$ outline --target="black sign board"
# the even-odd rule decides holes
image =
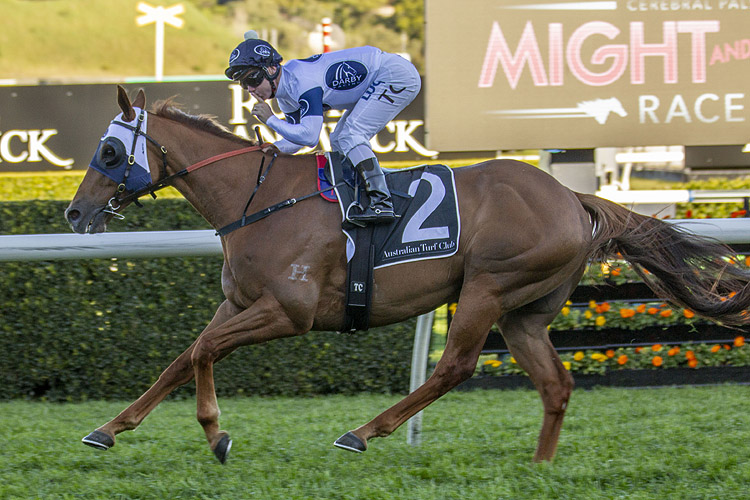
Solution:
[[[11,172],[51,171],[87,168],[98,141],[112,119],[120,112],[116,102],[116,84],[79,84],[0,87],[0,171]],[[255,119],[250,112],[255,101],[238,86],[228,81],[195,81],[128,84],[123,85],[133,97],[139,88],[145,89],[148,103],[172,97],[190,114],[208,114],[214,116],[231,131],[242,136],[255,138],[253,127],[259,127],[264,140],[272,142],[278,139],[273,132]],[[419,97],[371,141],[374,151],[384,161],[415,161],[436,157],[438,153],[424,147],[423,98]],[[317,150],[330,150],[328,135],[334,128],[339,115],[328,112]]]

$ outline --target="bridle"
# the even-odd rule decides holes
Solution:
[[[167,157],[168,152],[166,148],[148,134],[141,129],[146,115],[146,110],[141,109],[135,126],[114,119],[111,123],[125,128],[133,132],[133,140],[127,159],[127,166],[124,172],[123,178],[118,184],[114,193],[102,211],[109,214],[118,219],[124,219],[124,215],[117,212],[125,203],[134,202],[137,206],[142,207],[138,199],[149,193],[155,199],[157,191],[173,185],[174,180],[202,167],[225,159],[247,153],[261,150],[266,145],[255,145],[219,154],[193,164],[173,174],[169,175],[167,171],[168,162]],[[143,137],[158,148],[161,153],[162,163],[160,167],[160,178],[155,182],[149,182],[146,186],[126,194],[126,183],[135,162],[135,156],[136,144],[139,137]]]
[[[157,191],[173,185],[174,180],[205,166],[215,163],[222,160],[247,153],[261,150],[270,144],[265,143],[256,145],[226,152],[207,158],[191,165],[171,175],[167,171],[167,149],[141,129],[146,117],[146,111],[141,109],[135,126],[114,119],[111,123],[125,128],[134,133],[130,152],[127,157],[128,164],[124,172],[123,179],[117,184],[116,191],[102,211],[119,219],[124,219],[124,215],[117,211],[126,203],[132,202],[141,207],[138,199],[148,193],[155,199]],[[298,198],[290,198],[252,214],[246,214],[253,199],[260,186],[265,180],[277,157],[274,152],[264,172],[264,165],[267,155],[262,156],[256,184],[243,210],[241,218],[217,230],[216,234],[222,236],[260,220],[281,209],[293,206],[298,202],[311,198],[322,193],[343,185],[344,181]],[[126,182],[133,166],[136,162],[135,154],[138,137],[143,137],[158,148],[162,157],[162,164],[160,168],[160,178],[155,182],[150,182],[146,185],[127,194]]]

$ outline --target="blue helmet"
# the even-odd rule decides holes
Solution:
[[[236,47],[231,54],[229,60],[229,66],[225,71],[225,75],[230,79],[234,79],[250,67],[260,67],[264,68],[277,65],[284,59],[273,46],[266,41],[259,39],[255,31],[249,31],[245,33],[245,40]]]

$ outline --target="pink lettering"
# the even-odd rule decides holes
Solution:
[[[664,83],[677,83],[677,41],[676,22],[666,20],[663,24],[663,33],[664,43],[658,44],[645,44],[644,39],[644,22],[631,22],[630,38],[631,68],[631,84],[645,84],[645,57],[650,56],[664,57]]]
[[[569,67],[574,76],[583,83],[593,86],[601,86],[613,83],[623,74],[627,65],[627,45],[610,45],[599,47],[592,56],[592,63],[600,65],[605,64],[608,58],[612,60],[611,66],[605,71],[597,73],[586,68],[581,59],[581,50],[584,42],[590,35],[602,35],[612,40],[620,33],[619,29],[610,23],[596,21],[586,23],[577,29],[570,38],[567,49],[567,58]]]
[[[496,76],[498,65],[502,65],[502,69],[511,88],[516,89],[527,66],[534,86],[560,86],[564,85],[565,65],[577,80],[589,86],[606,86],[618,81],[629,67],[631,84],[644,84],[646,80],[646,59],[650,57],[663,59],[663,82],[673,84],[678,82],[678,34],[690,34],[691,79],[693,83],[705,83],[707,79],[707,34],[720,31],[720,22],[716,20],[665,21],[661,24],[662,42],[646,43],[644,22],[630,22],[629,44],[603,44],[595,48],[588,61],[583,61],[583,54],[589,53],[594,37],[602,36],[612,41],[622,36],[619,28],[609,22],[597,21],[586,22],[573,31],[566,45],[562,23],[549,23],[547,36],[548,61],[546,67],[531,20],[526,23],[515,50],[511,50],[498,21],[493,22],[478,83],[479,88],[492,87]],[[723,47],[715,46],[712,51],[709,65],[734,59],[750,59],[750,40],[745,39]]]
[[[719,32],[720,28],[720,24],[718,20],[710,20],[708,21],[681,21],[677,22],[677,28],[679,33],[691,33],[692,83],[706,83],[706,33]]]
[[[713,50],[710,62],[710,65],[713,65],[718,62],[718,63],[722,63],[726,62],[720,45],[716,45]]]
[[[551,23],[549,26],[549,52],[550,56],[549,67],[549,72],[550,84],[553,86],[559,86],[563,85],[564,69],[564,63],[563,54],[564,50],[563,29],[563,25],[559,23]]]
[[[493,85],[498,64],[501,64],[512,89],[515,89],[525,66],[528,62],[535,87],[548,85],[547,76],[544,69],[541,55],[531,21],[527,22],[520,40],[515,55],[511,53],[498,22],[494,21],[479,81],[478,87],[489,87]]]
[[[725,63],[729,62],[733,59],[740,60],[750,59],[750,39],[735,40],[732,44],[724,42],[722,50],[722,45],[718,44],[713,48],[709,65],[713,65],[717,63]]]

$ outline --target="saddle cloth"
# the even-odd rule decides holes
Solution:
[[[399,217],[392,223],[375,225],[372,240],[375,246],[374,269],[406,262],[448,257],[457,253],[460,234],[459,208],[452,169],[442,165],[423,165],[406,169],[390,170],[384,169],[387,183],[391,192],[395,211]],[[343,180],[346,184],[334,188],[342,214],[342,229],[347,238],[347,260],[351,260],[355,250],[354,231],[359,228],[347,222],[346,215],[355,198],[355,175],[352,163],[340,153],[327,153],[329,179],[334,186]],[[360,197],[367,196],[360,186]]]

